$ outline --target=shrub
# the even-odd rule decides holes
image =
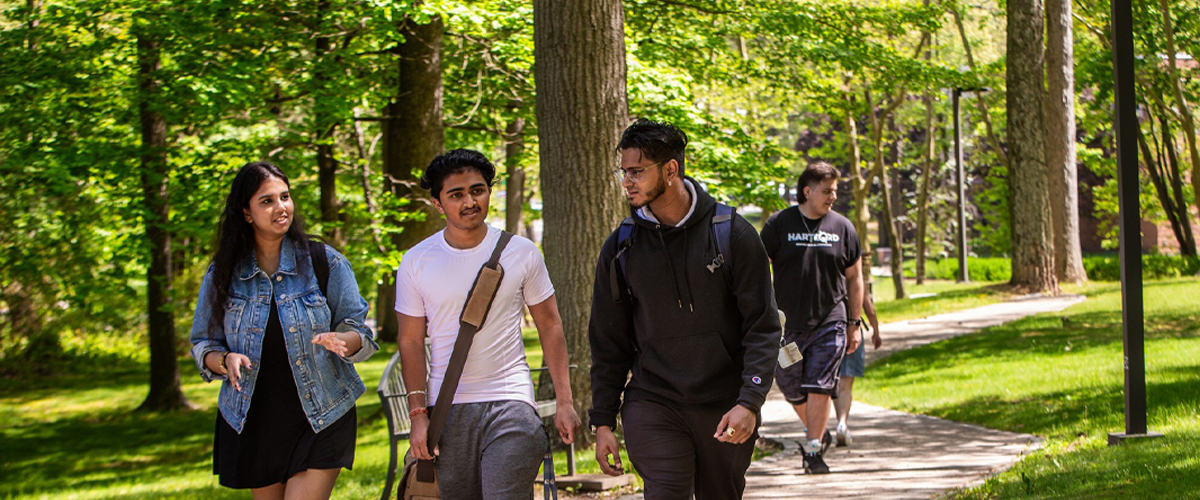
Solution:
[[[1153,254],[1142,255],[1143,273],[1143,279],[1154,279],[1173,278],[1196,275],[1200,270],[1200,259],[1193,257]],[[1096,281],[1120,281],[1120,261],[1118,255],[1089,255],[1084,257],[1084,268],[1089,279]]]
[[[1011,279],[1011,264],[1009,259],[1000,257],[974,257],[968,256],[968,269],[970,279],[976,281],[1007,281]],[[946,258],[944,259],[927,259],[926,264],[926,278],[930,279],[953,280],[957,278],[958,268],[957,258]],[[909,260],[904,263],[904,273],[906,277],[915,277],[915,260]]]

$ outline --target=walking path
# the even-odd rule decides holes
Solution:
[[[784,444],[784,450],[753,464],[749,470],[745,499],[789,499],[804,498],[841,499],[922,499],[942,496],[950,490],[970,486],[1008,468],[1025,453],[1041,448],[1041,440],[1035,436],[1001,431],[924,416],[907,414],[861,403],[854,403],[851,413],[852,447],[830,448],[825,458],[833,472],[828,475],[809,476],[804,474],[799,442],[803,439],[802,424],[777,389],[773,389],[762,409],[763,424],[759,434]],[[886,324],[881,327],[884,343],[881,350],[868,349],[867,358],[871,362],[893,352],[965,334],[1039,313],[1058,311],[1085,299],[1079,296],[1042,297],[1030,296],[1012,301],[916,320]],[[622,496],[621,500],[642,499],[640,495]],[[837,422],[831,418],[829,428]]]

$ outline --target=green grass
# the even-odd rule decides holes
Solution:
[[[179,360],[185,393],[201,410],[150,414],[133,412],[147,393],[145,362],[109,357],[106,365],[90,359],[70,363],[69,368],[40,375],[0,378],[0,499],[245,499],[249,494],[220,487],[211,471],[211,455],[218,383],[206,384],[200,380],[189,357]],[[358,499],[378,497],[382,490],[388,459],[387,427],[374,389],[396,345],[386,344],[370,361],[355,365],[369,390],[358,400],[359,429],[354,470],[341,473],[333,499]],[[576,450],[578,472],[600,473],[590,449]],[[534,331],[525,339],[532,366],[541,365],[541,351]],[[555,452],[556,474],[567,474],[566,451]],[[401,442],[400,453],[406,451],[407,443]]]
[[[873,286],[877,312],[881,323],[893,322],[920,318],[978,307],[1004,301],[1012,296],[1002,283],[974,282],[960,284],[950,281],[927,280],[924,285],[916,286],[914,280],[905,280],[905,290],[910,296],[916,294],[936,293],[933,297],[912,298],[896,300],[894,286],[891,277],[874,277]]]
[[[147,391],[145,364],[131,362],[124,366],[92,367],[44,376],[0,379],[0,462],[3,468],[0,499],[74,499],[247,498],[247,493],[220,487],[211,471],[211,454],[218,384],[204,384],[196,374],[190,359],[180,360],[185,393],[202,410],[167,413],[134,413]],[[390,354],[382,352],[358,367],[369,388],[358,404],[359,427],[355,470],[342,472],[334,498],[369,498],[380,493],[388,456],[386,428],[374,387]]]
[[[995,428],[1045,437],[1045,449],[1032,454],[1009,471],[957,496],[966,499],[1026,498],[1200,498],[1200,398],[1200,279],[1178,279],[1145,284],[1147,387],[1150,429],[1166,434],[1166,438],[1114,447],[1106,446],[1107,433],[1124,431],[1122,343],[1119,283],[1091,284],[1066,290],[1087,295],[1089,300],[1059,313],[1039,315],[977,333],[894,354],[870,366],[871,375],[855,385],[858,398],[872,404]]]
[[[147,391],[144,345],[122,340],[114,350],[87,339],[67,339],[68,356],[57,366],[12,371],[0,381],[0,499],[122,499],[245,498],[247,493],[221,488],[211,473],[211,451],[218,384],[204,384],[197,376],[190,358],[181,359],[181,375],[187,395],[201,410],[158,414],[134,413]],[[395,344],[385,344],[382,351],[357,367],[369,389],[358,402],[359,429],[354,471],[343,471],[333,498],[371,498],[381,493],[388,457],[386,426],[374,388]],[[881,321],[896,321],[983,305],[1005,299],[1003,288],[986,284],[959,284],[934,281],[922,287],[909,286],[910,293],[939,293],[933,298],[890,300],[890,281],[876,279]],[[528,328],[523,335],[529,364],[536,367],[543,362],[536,331]],[[591,449],[576,450],[577,464],[581,473],[599,473]],[[565,451],[555,453],[556,473],[566,474]],[[861,383],[879,379],[874,374]]]

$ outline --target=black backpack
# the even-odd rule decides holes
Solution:
[[[318,281],[319,288],[322,295],[328,299],[327,291],[330,271],[328,259],[325,249],[325,245],[321,242],[311,238],[308,242],[309,255],[312,267]]]
[[[722,269],[728,283],[732,283],[732,276],[729,266],[725,265],[729,259],[725,256],[730,255],[731,230],[734,208],[721,203],[717,203],[716,210],[711,222],[712,232],[716,246],[717,254],[711,263],[706,266],[711,273],[715,273],[718,268]],[[620,291],[622,287],[618,281],[618,271],[621,279],[626,285],[625,289],[627,294],[632,295],[628,287],[628,282],[626,270],[627,250],[632,246],[635,224],[632,217],[626,217],[618,228],[617,253],[610,268],[610,288],[612,296],[614,302],[620,302]]]

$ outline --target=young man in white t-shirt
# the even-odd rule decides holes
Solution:
[[[580,421],[572,405],[566,343],[552,285],[541,253],[530,240],[514,235],[499,260],[505,274],[482,328],[475,334],[441,439],[436,448],[438,481],[442,499],[529,499],[546,443],[534,402],[534,390],[521,336],[522,306],[528,306],[537,328],[546,363],[557,393],[555,424],[565,443],[571,443]],[[414,412],[409,447],[418,459],[432,459],[427,446],[428,414],[420,411],[445,396],[439,392],[460,328],[459,317],[479,269],[489,260],[502,231],[485,224],[495,168],[480,152],[457,148],[433,159],[421,179],[421,187],[430,190],[436,208],[446,217],[446,228],[407,250],[397,273],[396,303],[403,380],[410,390],[409,403]],[[427,334],[431,345],[427,385],[425,338]]]

